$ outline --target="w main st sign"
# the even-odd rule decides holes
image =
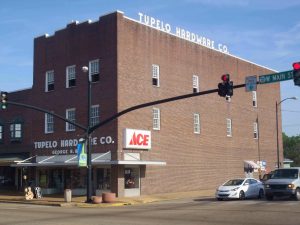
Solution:
[[[124,148],[127,149],[136,149],[147,150],[151,149],[151,131],[143,130],[130,129],[126,128],[124,131],[123,137],[124,139]]]

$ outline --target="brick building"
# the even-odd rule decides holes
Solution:
[[[265,162],[264,167],[268,170],[274,169],[276,160],[276,125],[275,102],[280,99],[280,85],[276,84],[260,85],[256,92],[247,92],[243,89],[235,89],[231,100],[226,100],[215,93],[140,109],[124,115],[93,132],[92,137],[93,192],[111,191],[123,196],[168,192],[185,191],[214,188],[228,178],[244,176],[245,169],[254,169],[253,175],[258,177],[256,165],[257,161]],[[9,93],[9,100],[32,105],[46,109],[83,125],[88,124],[87,108],[88,104],[88,77],[91,76],[92,102],[90,123],[94,125],[116,113],[135,105],[175,96],[217,88],[221,74],[229,73],[235,84],[244,84],[246,76],[268,74],[274,71],[231,55],[192,42],[126,17],[120,11],[100,17],[96,22],[71,23],[51,36],[45,35],[34,39],[34,64],[33,85],[31,89]],[[36,185],[41,186],[45,193],[61,192],[66,188],[72,188],[74,194],[84,194],[86,187],[86,169],[77,165],[76,147],[80,138],[84,136],[85,131],[48,114],[10,105],[8,109],[0,111],[0,151],[2,176],[8,176],[6,170],[10,171],[11,185],[21,188],[24,174]],[[83,65],[89,68],[88,74],[82,71]],[[280,141],[280,150],[282,156],[282,145]]]

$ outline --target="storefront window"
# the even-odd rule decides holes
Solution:
[[[72,188],[70,189],[81,188],[86,188],[86,170],[84,169],[70,169],[72,170],[67,170],[65,174],[66,188]]]
[[[125,168],[124,173],[125,189],[139,188],[139,168]]]
[[[104,190],[109,190],[110,188],[110,168],[98,168],[97,171],[97,189]]]
[[[45,169],[41,169],[39,172],[39,186],[43,188],[48,188],[48,178],[47,180],[48,176],[48,171]]]

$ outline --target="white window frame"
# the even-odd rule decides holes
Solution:
[[[94,105],[92,106],[91,107],[91,112],[90,125],[91,127],[99,123],[100,121],[100,106],[98,105]]]
[[[76,120],[76,109],[74,108],[69,108],[71,109],[67,109],[66,112],[66,119],[71,120],[69,121],[75,122]],[[74,125],[67,122],[66,123],[66,131],[68,132],[77,130],[76,129],[76,127]]]
[[[152,64],[152,85],[156,87],[160,87],[160,70],[159,66],[160,65]]]
[[[66,88],[68,88],[75,87],[76,85],[76,65],[70,65],[72,66],[67,66],[66,69]],[[71,86],[73,80],[74,82],[73,86],[72,84]]]
[[[89,61],[89,75],[91,82],[98,82],[100,78],[100,63],[99,59],[97,59]]]
[[[50,71],[46,71],[45,76],[46,77],[45,82],[45,92],[49,92],[54,90],[54,74],[54,70],[48,70]],[[52,86],[53,88],[51,88]]]
[[[232,137],[232,120],[229,118],[227,118],[226,121],[226,131],[227,137]]]
[[[196,113],[194,113],[194,133],[196,134],[200,134],[201,130],[200,118],[200,114]]]
[[[16,140],[17,138],[17,140],[22,138],[22,124],[17,122],[18,123],[14,123],[10,124],[10,135],[11,139]]]
[[[253,107],[257,107],[257,92],[256,91],[252,91],[252,101]]]
[[[54,116],[50,114],[46,113],[45,114],[45,134],[52,133],[54,132]]]
[[[152,113],[153,111],[153,130],[160,130],[160,109],[158,108],[153,108]]]
[[[200,88],[199,87],[199,76],[195,75],[194,74],[192,79],[193,87],[193,93],[195,93],[199,92]]]
[[[254,139],[258,139],[258,124],[259,123],[255,122],[253,124],[253,131]]]

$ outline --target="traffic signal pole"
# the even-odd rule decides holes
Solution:
[[[88,129],[84,126],[80,124],[69,120],[57,114],[42,108],[26,104],[14,102],[15,101],[7,101],[7,104],[10,105],[19,106],[25,108],[30,109],[41,112],[49,114],[64,121],[69,123],[85,131]]]
[[[119,112],[96,125],[90,128],[90,132],[92,132],[97,129],[108,123],[117,118],[127,113],[143,108],[151,106],[180,100],[184,99],[198,96],[205,95],[218,92],[218,89],[212,89],[210,90],[204,91],[190,94],[182,95],[174,97],[163,99],[146,103],[145,103],[128,108],[120,112]],[[245,84],[241,84],[233,86],[234,89],[245,87]]]

